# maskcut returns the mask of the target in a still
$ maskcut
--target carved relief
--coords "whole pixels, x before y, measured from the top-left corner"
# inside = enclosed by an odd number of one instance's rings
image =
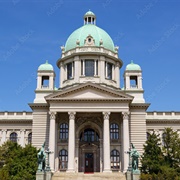
[[[69,116],[69,120],[75,120],[75,116],[76,112],[68,112]]]
[[[104,120],[109,120],[110,114],[110,112],[103,112]]]
[[[87,46],[94,46],[95,45],[95,41],[91,35],[88,35],[85,40],[85,41],[84,45]]]
[[[129,119],[129,112],[122,112],[123,115],[123,119]]]
[[[56,117],[56,112],[49,112],[50,116],[50,119],[55,119]]]

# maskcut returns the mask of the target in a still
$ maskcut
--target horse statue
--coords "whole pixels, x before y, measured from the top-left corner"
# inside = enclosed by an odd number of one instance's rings
[[[37,155],[38,161],[38,171],[44,171],[45,170],[46,160],[45,146],[45,142],[44,142],[40,150]]]

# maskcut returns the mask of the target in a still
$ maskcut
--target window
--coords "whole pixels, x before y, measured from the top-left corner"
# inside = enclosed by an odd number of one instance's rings
[[[42,76],[42,85],[41,83],[42,87],[43,88],[48,88],[49,86],[49,76]]]
[[[85,76],[94,76],[94,60],[85,60]]]
[[[88,59],[90,60],[81,60],[81,75],[86,76],[93,77],[98,75],[98,60],[94,60]]]
[[[87,129],[85,129],[84,132],[81,133],[80,137],[80,141],[90,142],[99,141],[99,137],[98,133],[93,130],[94,129],[89,128]]]
[[[60,166],[60,170],[66,170],[67,169],[68,161],[68,151],[64,149],[63,149],[59,152],[59,156],[60,164],[59,162]]]
[[[28,144],[31,144],[32,142],[32,133],[29,133],[28,136]]]
[[[133,88],[137,88],[137,76],[130,76],[130,87]]]
[[[111,153],[111,169],[114,169],[115,170],[120,168],[120,156],[118,151],[116,150],[112,150]]]
[[[146,140],[148,140],[150,136],[150,133],[148,131],[146,134]]]
[[[60,138],[61,140],[65,140],[68,139],[68,124],[64,123],[60,125]]]
[[[111,79],[112,79],[112,66],[114,66],[110,63],[106,63],[107,69],[107,71],[106,78]]]
[[[17,133],[14,132],[10,134],[10,141],[18,143],[17,142]]]
[[[69,63],[67,65],[67,79],[72,79],[73,77],[73,62]]]
[[[112,140],[119,139],[119,126],[115,123],[114,123],[110,125],[110,137]]]

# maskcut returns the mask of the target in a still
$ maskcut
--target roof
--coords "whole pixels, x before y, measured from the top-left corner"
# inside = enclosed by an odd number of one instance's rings
[[[49,70],[52,71],[54,70],[52,65],[47,62],[49,61],[46,61],[46,63],[40,65],[38,69],[38,70],[45,71]]]
[[[132,60],[131,63],[126,66],[126,70],[132,71],[136,70],[141,71],[141,67],[137,64],[134,64]]]

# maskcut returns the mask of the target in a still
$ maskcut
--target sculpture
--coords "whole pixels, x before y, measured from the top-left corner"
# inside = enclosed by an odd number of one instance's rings
[[[139,156],[139,152],[134,148],[136,147],[132,144],[131,143],[132,149],[131,150],[132,164],[132,170],[135,171],[140,171],[138,170]]]
[[[45,149],[45,142],[44,142],[40,150],[37,155],[38,161],[38,171],[44,171],[45,169],[45,167],[46,155],[44,147]]]

